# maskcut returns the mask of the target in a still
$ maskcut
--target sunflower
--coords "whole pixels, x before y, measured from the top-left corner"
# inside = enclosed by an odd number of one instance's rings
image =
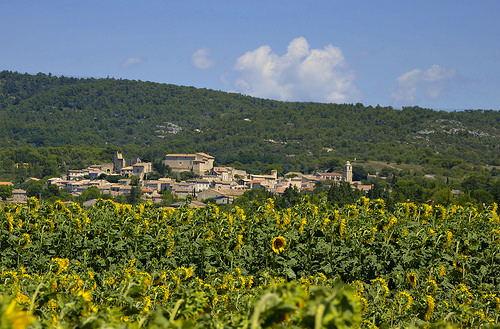
[[[418,278],[417,277],[415,273],[413,271],[412,273],[408,273],[407,275],[407,279],[411,286],[414,287],[417,285]]]
[[[433,297],[429,295],[426,295],[426,299],[428,306],[427,311],[424,316],[424,319],[429,322],[433,314],[435,306],[435,302]]]
[[[22,245],[21,247],[23,248],[27,248],[30,245],[31,241],[30,235],[27,233],[23,233],[22,236],[26,241]]]
[[[398,306],[401,314],[402,310],[403,311],[409,310],[413,301],[413,298],[411,294],[405,291],[400,291],[396,296],[394,300],[394,304]]]
[[[426,293],[428,293],[431,295],[435,294],[437,291],[438,287],[436,281],[433,279],[431,279],[425,282],[425,287]]]
[[[286,241],[284,237],[280,236],[276,237],[275,236],[272,240],[272,250],[276,253],[278,254],[284,250],[286,246]]]
[[[473,300],[473,296],[468,289],[465,284],[461,283],[460,283],[454,293],[452,297],[455,304],[462,304],[469,305],[471,304]]]
[[[389,294],[389,289],[386,280],[380,277],[377,278],[372,280],[372,289],[375,291],[376,295],[381,297],[383,302],[384,303],[385,303],[385,299]]]
[[[25,328],[35,321],[35,318],[31,314],[31,312],[25,311],[18,305],[14,299],[8,303],[8,305],[6,308],[2,307],[2,317],[6,319],[6,325],[13,328]],[[0,301],[3,305],[7,305],[6,301],[3,297]],[[2,319],[2,324],[4,323]]]
[[[69,259],[67,258],[52,258],[51,260],[57,263],[58,267],[58,269],[56,273],[54,274],[58,275],[59,274],[68,268],[69,264]]]

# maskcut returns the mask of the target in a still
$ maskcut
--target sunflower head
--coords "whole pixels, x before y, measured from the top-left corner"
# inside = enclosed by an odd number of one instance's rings
[[[276,237],[274,237],[271,244],[272,246],[272,250],[276,253],[278,254],[284,250],[286,246],[286,241],[284,237],[280,236]]]
[[[418,279],[415,273],[414,272],[412,273],[408,273],[407,275],[407,279],[411,286],[414,287],[417,285],[417,281]]]
[[[400,312],[403,311],[409,310],[413,301],[413,298],[411,294],[405,291],[400,291],[396,296],[394,300],[394,304],[395,304],[400,308]]]

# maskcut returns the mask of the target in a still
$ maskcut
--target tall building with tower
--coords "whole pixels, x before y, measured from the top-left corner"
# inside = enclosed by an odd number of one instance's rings
[[[352,166],[348,160],[344,166],[343,175],[343,180],[349,183],[352,183]]]
[[[122,168],[126,167],[126,162],[121,153],[117,152],[114,155],[113,167],[113,171],[115,172],[119,172]]]

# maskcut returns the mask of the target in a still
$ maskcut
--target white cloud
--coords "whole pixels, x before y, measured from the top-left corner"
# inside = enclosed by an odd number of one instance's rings
[[[311,101],[344,103],[359,100],[359,93],[354,84],[354,74],[346,68],[345,60],[340,48],[328,45],[322,49],[311,49],[305,38],[300,37],[291,41],[285,55],[279,56],[273,52],[270,46],[265,45],[246,53],[238,59],[233,69],[240,74],[234,86],[241,92],[258,97],[292,101]]]
[[[139,57],[131,57],[127,59],[122,65],[123,68],[131,68],[136,66],[145,61],[143,59]]]
[[[215,66],[216,62],[208,57],[210,53],[210,49],[206,47],[203,47],[194,52],[192,56],[192,62],[195,67],[199,69],[206,70],[214,66]]]
[[[435,64],[425,71],[417,68],[403,74],[396,79],[397,85],[396,90],[391,95],[396,104],[409,103],[416,103],[420,90],[424,88],[424,96],[435,99],[439,97],[444,89],[443,83],[447,80],[451,79],[456,76],[456,70],[443,68]]]

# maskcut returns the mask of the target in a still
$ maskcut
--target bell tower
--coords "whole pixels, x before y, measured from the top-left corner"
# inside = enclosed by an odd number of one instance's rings
[[[344,182],[345,181],[349,183],[352,183],[352,166],[348,160],[344,166],[343,175]]]

